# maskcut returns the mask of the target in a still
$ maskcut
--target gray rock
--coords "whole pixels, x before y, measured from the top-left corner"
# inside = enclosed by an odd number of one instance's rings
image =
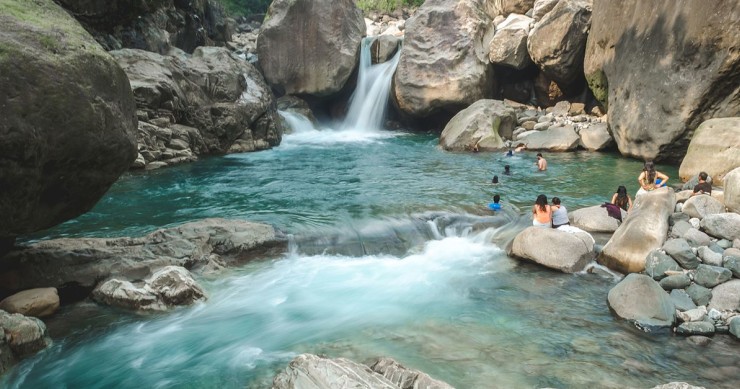
[[[11,351],[16,360],[35,353],[47,347],[51,342],[45,324],[39,319],[32,317],[27,317],[17,313],[10,314],[0,309],[0,332],[4,332],[4,340]]]
[[[260,65],[268,84],[286,94],[299,95],[328,96],[342,89],[357,65],[359,54],[359,46],[366,29],[362,12],[352,0],[325,0],[311,1],[277,0],[272,2],[268,11],[269,16],[262,25],[257,43],[257,53]],[[304,22],[311,19],[311,23]]]
[[[559,0],[536,0],[534,3],[532,17],[534,19],[537,21],[539,20],[554,8],[557,4]]]
[[[721,213],[717,214],[706,215],[701,222],[701,228],[708,234],[715,237],[730,240],[732,240],[740,238],[740,214],[734,213]]]
[[[728,256],[740,258],[740,248],[733,247],[731,248],[725,249],[723,252],[723,256]]]
[[[598,123],[582,129],[579,133],[581,147],[591,151],[599,151],[611,148],[614,143],[614,141],[609,131],[606,123]]]
[[[570,213],[571,222],[573,226],[577,227],[589,232],[614,232],[619,226],[620,222],[616,219],[609,216],[605,207],[597,206],[593,206],[591,207],[581,208]],[[622,219],[626,218],[627,214],[626,212],[622,210]]]
[[[59,307],[60,302],[57,290],[56,288],[37,288],[22,291],[6,298],[0,302],[0,309],[10,313],[18,313],[25,316],[42,317],[51,316]]]
[[[566,86],[574,82],[580,74],[586,42],[591,21],[591,1],[581,0],[561,0],[551,10],[538,20],[530,34],[527,44],[531,58],[546,75],[560,85]]]
[[[697,195],[699,196],[694,196],[685,201],[681,212],[688,214],[690,217],[702,219],[708,215],[717,214],[725,212],[725,206],[713,197],[704,195]]]
[[[696,305],[701,306],[707,305],[710,301],[712,297],[712,290],[704,287],[697,284],[692,284],[687,288],[685,289],[688,295],[689,295]]]
[[[514,110],[505,105],[502,101],[492,100],[479,100],[467,108],[459,112],[448,122],[439,138],[440,145],[443,149],[453,151],[472,151],[476,145],[480,151],[488,151],[501,149],[505,147],[504,138],[510,139],[513,135],[513,131],[516,121],[516,114]]]
[[[656,3],[639,0],[617,1],[601,1],[594,6],[584,63],[584,74],[594,95],[604,106],[608,106],[608,122],[621,153],[641,159],[664,159],[678,161],[684,158],[690,140],[701,123],[709,118],[738,116],[737,93],[735,89],[717,90],[717,85],[739,85],[740,74],[732,72],[739,60],[730,52],[738,38],[735,31],[718,30],[708,33],[702,26],[732,25],[739,15],[736,7],[718,12],[717,7],[685,7],[683,3],[666,1]],[[698,57],[690,42],[710,41],[719,43],[707,48]],[[655,103],[636,105],[631,103],[635,95]],[[713,69],[711,74],[698,74],[695,69]],[[680,32],[672,31],[669,26],[682,26]],[[646,70],[637,75],[632,72],[634,68]],[[709,137],[713,136],[716,127],[707,130]],[[676,90],[686,91],[679,96],[672,94]],[[736,136],[731,141],[735,144],[740,137]],[[669,75],[664,75],[666,69],[672,69]],[[649,19],[636,15],[652,15]]]
[[[737,317],[732,318],[730,322],[729,323],[729,331],[736,339],[740,339],[740,316],[735,316]]]
[[[371,60],[373,64],[382,63],[386,62],[392,58],[400,48],[403,40],[402,37],[386,34],[385,35],[381,35],[376,38],[371,45]]]
[[[712,250],[705,246],[703,246],[698,248],[698,255],[702,260],[703,263],[714,266],[722,266],[723,258],[722,254],[716,252]]]
[[[561,101],[557,103],[556,103],[554,107],[552,107],[552,115],[555,117],[567,117],[569,113],[570,108],[571,104],[567,101]]]
[[[205,293],[185,268],[174,266],[167,266],[155,272],[149,279],[144,281],[142,286],[137,286],[130,282],[116,279],[111,279],[98,285],[93,292],[92,296],[97,301],[109,305],[130,309],[144,311],[163,311],[173,307],[191,305],[198,301],[205,299]]]
[[[740,279],[740,257],[730,256],[725,256],[723,259],[723,267],[724,267],[731,271],[733,276]]]
[[[656,386],[651,389],[705,389],[707,388],[696,386],[694,386],[685,382],[673,382],[665,384]]]
[[[711,309],[716,309],[720,311],[733,310],[740,311],[740,279],[734,279],[727,282],[720,284],[712,289],[712,297],[708,307]]]
[[[680,321],[685,322],[696,322],[705,320],[707,317],[707,310],[705,306],[699,306],[699,307],[683,312],[678,312],[677,317]]]
[[[662,248],[665,252],[678,262],[683,268],[690,269],[696,269],[699,264],[699,261],[695,254],[691,251],[691,248],[685,239],[670,239],[665,242]]]
[[[732,212],[740,212],[740,166],[730,171],[724,178],[724,203],[728,210]],[[740,244],[736,246],[740,248]]]
[[[684,221],[688,223],[688,221],[690,218],[688,215],[681,212],[677,212],[672,214],[671,214],[669,219],[669,223],[671,226],[675,225],[678,221]]]
[[[707,247],[712,251],[716,253],[723,254],[726,249],[726,248],[721,247],[718,243],[719,241],[715,242],[710,242],[710,243]]]
[[[236,220],[216,219],[205,219],[175,227],[156,231],[144,237],[130,238],[96,239],[92,238],[48,240],[22,247],[7,255],[3,260],[5,265],[0,272],[0,279],[4,280],[5,286],[12,289],[26,289],[45,286],[61,287],[71,284],[92,288],[102,279],[113,277],[132,280],[143,279],[161,267],[172,265],[195,269],[205,264],[211,255],[217,255],[231,262],[242,261],[257,257],[272,248],[285,249],[287,242],[286,237],[271,226]],[[59,272],[58,268],[64,268],[65,272]]]
[[[619,317],[637,322],[639,326],[656,327],[670,327],[675,321],[675,307],[670,297],[655,280],[645,275],[633,273],[628,275],[608,292],[608,303],[610,307]]]
[[[487,55],[488,49],[485,45],[490,41],[485,37],[489,32],[493,16],[482,2],[469,0],[454,2],[443,0],[426,0],[406,23],[403,51],[394,78],[393,86],[395,102],[401,111],[413,117],[425,117],[439,112],[448,111],[456,112],[462,107],[468,106],[478,100],[492,97],[491,85],[494,75]]]
[[[510,14],[506,20],[497,26],[495,34],[489,45],[489,59],[491,63],[508,66],[520,70],[528,66],[531,62],[527,48],[527,39],[533,19],[520,14]]]
[[[668,291],[676,289],[683,289],[687,287],[691,284],[691,279],[685,274],[678,274],[674,275],[671,275],[660,280],[659,284],[663,289]]]
[[[692,227],[690,223],[686,221],[681,220],[677,222],[676,222],[671,229],[670,236],[674,238],[679,238],[683,236]]]
[[[691,298],[686,292],[685,290],[677,289],[673,289],[670,293],[671,300],[672,300],[677,310],[682,311],[686,311],[698,308]]]
[[[711,344],[712,338],[706,336],[694,335],[695,336],[691,336],[687,337],[687,341],[694,345],[702,347],[705,347]],[[717,332],[716,326],[715,328],[715,332]]]
[[[690,336],[691,335],[714,335],[715,329],[713,323],[706,321],[700,321],[696,322],[686,322],[679,325],[676,329],[676,333],[680,335]]]
[[[721,239],[716,242],[717,246],[718,246],[724,250],[724,249],[731,248],[732,246],[732,240],[722,239]]]
[[[390,358],[384,357],[367,364],[371,370],[383,376],[402,389],[428,388],[431,389],[453,389],[453,387],[444,382],[432,378],[428,375],[418,370],[410,369],[402,365]]]
[[[594,240],[587,232],[574,234],[550,228],[528,227],[517,235],[514,240],[511,251],[514,256],[530,260],[541,265],[568,273],[580,272],[595,256],[594,249]],[[537,242],[549,241],[553,245],[543,246]]]
[[[712,288],[727,281],[732,278],[732,273],[730,270],[723,267],[700,264],[698,267],[693,280],[698,284],[708,288]]]
[[[740,117],[715,117],[704,122],[697,128],[692,137],[687,151],[679,168],[679,179],[691,181],[702,171],[706,172],[715,181],[708,181],[716,185],[722,186],[725,176],[740,165]],[[735,114],[726,116],[739,116]]]
[[[697,229],[692,227],[683,235],[683,239],[684,239],[689,243],[694,246],[706,246],[711,243],[711,239],[706,233],[702,232]]]
[[[668,271],[674,272],[678,272],[682,270],[676,261],[671,257],[660,250],[657,249],[650,252],[646,258],[645,269],[646,274],[658,281],[666,277]]]
[[[310,354],[301,354],[293,359],[285,370],[274,377],[272,389],[292,389],[311,388],[318,389],[351,388],[398,389],[399,387],[381,375],[374,372],[368,367],[343,358],[330,359]]]
[[[513,13],[520,14],[524,14],[534,6],[535,0],[495,0],[490,2],[493,9],[491,14],[506,16]]]
[[[689,189],[690,190],[683,190],[677,192],[677,202],[679,203],[683,203],[687,200],[692,197],[693,191]]]
[[[566,126],[564,127],[551,127],[543,131],[539,131],[528,135],[520,139],[530,150],[568,151],[576,149],[579,143],[579,137],[574,130],[572,126]]]
[[[698,229],[700,228],[701,220],[700,218],[695,217],[691,217],[689,220],[689,222],[693,228]]]
[[[542,121],[534,125],[533,130],[540,131],[544,131],[548,129],[549,129],[552,124],[549,120],[545,120],[547,121]]]
[[[2,5],[0,72],[0,118],[0,216],[0,241],[48,228],[89,211],[136,158],[136,109],[128,80],[124,72],[87,31],[62,8],[50,0],[23,2],[16,0]]]
[[[666,188],[652,191],[637,198],[629,217],[623,222],[605,246],[599,257],[600,262],[610,268],[624,273],[644,271],[647,255],[652,251],[661,247],[665,241],[668,230],[668,218],[675,206],[675,195],[671,189]]]

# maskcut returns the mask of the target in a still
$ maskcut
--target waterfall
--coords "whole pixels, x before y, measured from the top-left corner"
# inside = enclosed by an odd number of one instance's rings
[[[395,71],[400,55],[400,48],[391,60],[383,63],[372,65],[370,47],[377,37],[367,37],[362,40],[357,87],[351,98],[348,113],[341,128],[345,130],[376,131],[381,129],[387,106],[392,77]]]
[[[303,133],[311,131],[316,130],[314,124],[305,116],[301,114],[289,111],[279,111],[278,112],[285,120],[292,131],[292,133]]]

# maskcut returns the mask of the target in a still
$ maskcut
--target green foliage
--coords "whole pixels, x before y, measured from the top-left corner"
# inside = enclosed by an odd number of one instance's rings
[[[390,12],[402,7],[417,7],[423,4],[425,0],[357,0],[357,6],[361,9],[365,11],[377,11]]]
[[[233,17],[244,16],[255,14],[261,14],[266,12],[272,0],[218,0],[224,7],[229,15]]]

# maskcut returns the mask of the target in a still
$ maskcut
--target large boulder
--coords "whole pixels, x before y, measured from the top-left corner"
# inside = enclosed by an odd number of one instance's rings
[[[362,13],[353,0],[275,0],[270,5],[257,41],[257,50],[260,66],[268,83],[274,88],[286,94],[298,94],[320,96],[326,96],[341,91],[358,63],[360,43],[365,34],[366,28]]]
[[[594,239],[586,232],[572,233],[561,231],[557,229],[537,227],[528,227],[515,237],[510,253],[517,257],[527,259],[544,266],[567,273],[572,273],[580,271],[595,257],[594,248]],[[549,242],[544,246],[542,242]]]
[[[124,48],[134,48],[166,54],[173,46],[189,52],[200,46],[223,44],[230,41],[233,31],[233,26],[228,20],[221,4],[216,0],[181,1],[172,0],[56,0],[64,7],[68,9],[107,50],[114,50]]]
[[[440,136],[440,144],[443,149],[454,151],[470,151],[476,146],[481,151],[501,149],[505,146],[504,139],[510,139],[517,122],[516,112],[501,101],[493,100],[479,100],[467,108],[459,112],[448,122]]]
[[[402,112],[415,117],[423,117],[446,111],[454,113],[481,99],[492,96],[493,68],[488,59],[488,40],[484,39],[493,27],[490,11],[483,0],[462,0],[458,1],[438,0],[427,0],[407,22],[403,47],[394,79],[394,94],[396,103]]]
[[[167,266],[155,272],[150,278],[143,281],[143,285],[136,285],[126,280],[110,279],[98,285],[93,291],[92,295],[95,300],[104,304],[140,311],[163,311],[173,307],[191,305],[206,298],[204,290],[197,283],[187,269],[177,266]]]
[[[698,195],[691,197],[685,201],[681,209],[682,212],[688,215],[692,218],[702,219],[707,216],[710,215],[722,213],[725,211],[725,207],[722,203],[711,196],[703,195]]]
[[[531,133],[519,139],[518,141],[525,144],[529,150],[568,151],[574,150],[578,147],[580,138],[571,125],[551,127],[546,130]]]
[[[506,16],[513,13],[520,14],[524,14],[530,10],[534,6],[535,0],[490,0],[489,2],[493,8],[493,15],[499,15]]]
[[[701,222],[701,226],[704,231],[710,235],[719,238],[726,239],[731,241],[740,238],[740,214],[734,213],[720,213],[718,214],[711,214],[704,217]]]
[[[666,238],[668,231],[668,219],[675,206],[675,195],[673,190],[669,188],[662,188],[650,192],[637,198],[629,217],[621,224],[600,254],[599,260],[610,268],[624,273],[639,272],[644,270],[646,257],[651,251],[661,247]]]
[[[293,359],[285,370],[274,377],[272,389],[299,389],[303,388],[326,389],[337,388],[340,383],[339,387],[352,388],[395,389],[400,388],[382,375],[374,372],[368,367],[343,358],[332,359],[309,354],[301,354]]]
[[[19,313],[25,316],[42,317],[46,317],[51,315],[59,308],[60,302],[59,296],[56,288],[36,288],[22,291],[6,298],[0,302],[0,309],[10,313]]]
[[[724,203],[729,211],[740,213],[740,167],[734,169],[724,177]]]
[[[139,149],[147,164],[196,155],[262,150],[279,144],[282,136],[282,121],[278,118],[273,95],[260,73],[253,65],[233,55],[226,48],[200,47],[191,55],[180,52],[173,55],[164,55],[140,50],[126,49],[111,52],[129,77],[139,111],[145,114],[148,122],[139,126]],[[173,127],[173,122],[187,127]]]
[[[587,81],[596,98],[609,108],[608,122],[621,154],[644,159],[666,159],[678,161],[684,156],[694,131],[701,123],[710,118],[740,116],[740,72],[736,71],[740,57],[737,28],[718,29],[713,26],[734,26],[740,18],[740,3],[717,0],[706,2],[691,2],[665,1],[661,2],[594,0],[592,20],[585,57],[584,69]],[[635,74],[635,68],[644,70]]]
[[[50,0],[31,1],[4,0],[1,7],[9,9],[13,12],[0,10],[0,127],[0,213],[0,241],[47,228],[89,211],[136,157],[136,118],[134,101],[126,75],[118,65],[83,28],[60,7]]]
[[[712,290],[711,299],[708,307],[711,309],[716,309],[722,311],[729,310],[740,311],[740,279],[734,279],[716,286]]]
[[[37,352],[47,347],[51,343],[45,324],[39,319],[32,317],[27,317],[17,313],[10,314],[0,309],[0,336],[9,347],[13,355],[14,361]]]
[[[640,274],[629,274],[608,292],[608,305],[619,317],[636,322],[640,327],[670,327],[676,320],[675,307],[668,293],[654,280],[648,276]]]
[[[533,19],[524,15],[514,14],[510,14],[506,20],[497,26],[495,34],[489,45],[489,59],[491,63],[508,66],[520,70],[528,66],[531,62],[527,48],[527,39]]]
[[[606,123],[597,123],[597,124],[589,126],[580,130],[579,134],[580,138],[580,145],[584,148],[591,151],[599,151],[608,149],[612,147],[614,142],[612,137],[608,130],[608,127]]]
[[[554,8],[537,21],[529,37],[527,44],[531,58],[546,75],[560,85],[565,86],[573,83],[582,77],[582,67],[587,38],[591,23],[591,12],[592,0],[560,0]]]
[[[113,277],[123,280],[140,280],[149,276],[156,270],[165,266],[174,265],[196,270],[215,261],[243,261],[258,257],[265,252],[274,248],[283,249],[287,243],[285,237],[271,226],[236,220],[216,219],[206,219],[156,231],[144,237],[132,238],[108,238],[59,239],[39,242],[23,247],[8,254],[0,264],[0,287],[15,290],[46,286],[61,288],[72,285],[92,289],[101,280]]]
[[[688,149],[679,169],[679,178],[685,182],[703,171],[707,173],[712,179],[712,184],[721,186],[724,180],[725,175],[734,169],[740,167],[740,117],[732,117],[728,118],[714,118],[701,123],[694,133],[689,144]]]
[[[612,232],[616,231],[620,224],[619,220],[609,216],[606,208],[601,206],[590,206],[592,207],[581,208],[570,213],[571,224],[588,232]],[[623,221],[627,215],[625,211],[620,209]]]

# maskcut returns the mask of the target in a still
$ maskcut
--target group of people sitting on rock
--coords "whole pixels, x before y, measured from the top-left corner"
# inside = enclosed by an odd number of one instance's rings
[[[556,228],[567,225],[570,225],[566,207],[561,204],[561,200],[557,197],[552,197],[552,205],[548,204],[547,196],[541,193],[537,198],[532,208],[533,218],[533,225],[539,227]]]

